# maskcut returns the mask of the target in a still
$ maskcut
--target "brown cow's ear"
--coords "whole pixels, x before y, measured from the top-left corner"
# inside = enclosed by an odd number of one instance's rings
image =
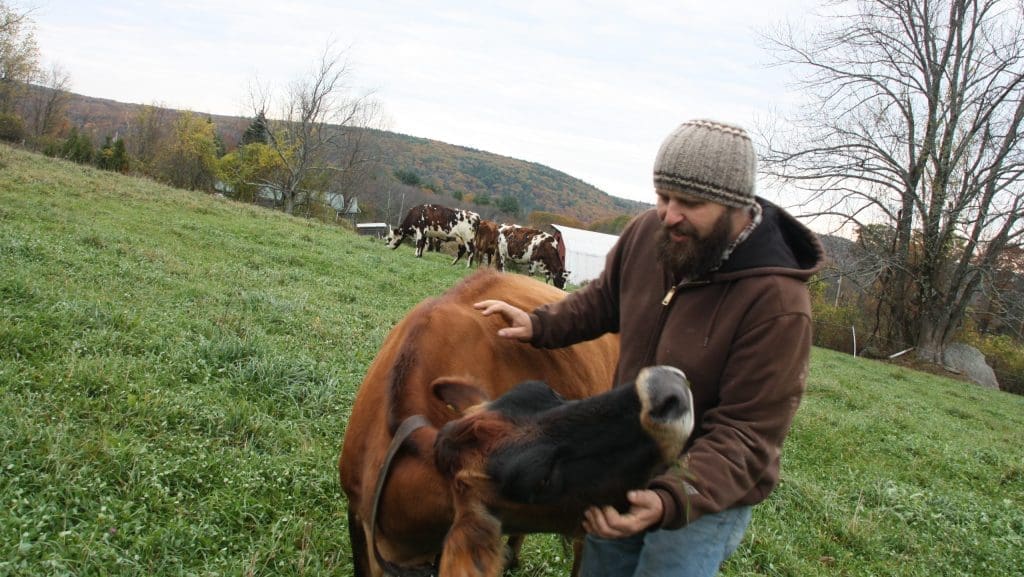
[[[453,377],[440,377],[430,384],[434,396],[442,402],[453,413],[461,415],[471,407],[488,402],[490,398],[483,388],[465,379]]]

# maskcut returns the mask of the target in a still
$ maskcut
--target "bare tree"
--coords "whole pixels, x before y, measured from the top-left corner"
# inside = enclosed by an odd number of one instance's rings
[[[31,80],[35,77],[39,59],[39,53],[28,12],[18,12],[0,0],[0,114],[12,114],[23,96]]]
[[[878,301],[900,337],[915,346],[919,358],[937,362],[960,326],[972,297],[1005,248],[1020,244],[1024,203],[1021,123],[1024,118],[1024,43],[1022,5],[1012,0],[859,0],[830,2],[824,26],[811,35],[802,35],[789,26],[766,36],[780,65],[793,66],[800,88],[809,98],[807,106],[786,123],[760,129],[764,171],[777,185],[798,188],[819,206],[815,214],[836,216],[859,225],[881,223],[893,233],[886,247],[885,272]]]
[[[150,105],[143,105],[138,108],[137,113],[127,119],[127,134],[126,143],[128,147],[128,154],[141,172],[152,175],[158,157],[172,137],[179,113],[166,107],[161,103],[154,103]]]
[[[281,197],[286,213],[294,213],[297,202],[307,197],[310,191],[322,192],[331,182],[340,182],[359,173],[366,157],[358,132],[377,121],[379,114],[378,104],[367,94],[355,96],[347,84],[351,71],[342,56],[328,45],[310,77],[297,80],[291,84],[284,99],[280,104],[280,116],[269,120],[268,144],[277,154],[282,169],[276,171],[272,181],[264,182]],[[257,90],[251,98],[254,115],[267,109],[271,99],[265,90]]]
[[[60,66],[55,64],[46,72],[40,72],[38,78],[38,86],[25,101],[24,114],[30,132],[36,137],[56,135],[61,129],[66,112],[71,99],[70,89],[71,81],[69,73]]]

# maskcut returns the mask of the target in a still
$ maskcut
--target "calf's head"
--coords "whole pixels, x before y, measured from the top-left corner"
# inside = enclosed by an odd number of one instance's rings
[[[554,238],[548,235],[534,249],[534,256],[535,264],[551,281],[554,286],[563,290],[568,279],[569,271],[565,270],[564,259],[558,252],[558,247]]]
[[[555,287],[564,289],[564,288],[570,277],[571,271],[563,270],[563,271],[554,275],[552,281]]]
[[[404,238],[404,234],[402,234],[401,229],[393,229],[389,224],[387,231],[387,233],[384,239],[385,244],[388,248],[395,249],[399,246]]]
[[[500,567],[500,533],[554,532],[566,534],[579,533],[583,510],[592,505],[624,505],[627,490],[644,487],[649,479],[677,460],[694,425],[692,399],[684,373],[674,367],[658,366],[642,369],[635,382],[587,399],[567,401],[541,381],[526,381],[494,401],[484,402],[483,395],[465,383],[434,382],[434,394],[451,406],[465,409],[464,416],[445,425],[436,437],[435,454],[437,467],[450,481],[456,514],[444,546],[442,565],[457,574],[465,569],[471,574],[489,575],[492,567]]]

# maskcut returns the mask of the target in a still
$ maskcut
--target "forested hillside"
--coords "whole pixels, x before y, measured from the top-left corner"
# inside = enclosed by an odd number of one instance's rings
[[[625,218],[641,211],[650,205],[612,196],[585,182],[547,166],[437,141],[380,130],[367,130],[363,142],[373,158],[372,176],[354,190],[344,192],[358,196],[365,219],[397,220],[400,208],[427,201],[476,210],[486,217],[515,222],[526,222],[534,211],[555,214],[574,224],[610,232],[608,222],[625,223]],[[91,136],[95,144],[109,137],[114,139],[128,137],[144,106],[74,94],[68,106],[68,122]],[[212,115],[201,115],[213,122],[225,150],[229,151],[236,147],[253,118]]]
[[[448,193],[470,200],[470,196],[489,195],[493,202],[510,197],[516,199],[523,215],[536,210],[561,214],[589,224],[624,214],[634,214],[647,206],[609,195],[593,186],[547,166],[446,143],[389,132],[375,132],[375,142],[381,152],[380,156],[384,164],[417,176],[427,185],[436,186]]]

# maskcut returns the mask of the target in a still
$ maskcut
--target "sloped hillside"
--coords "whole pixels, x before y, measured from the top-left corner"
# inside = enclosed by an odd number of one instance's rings
[[[524,219],[532,211],[550,212],[588,224],[636,214],[651,205],[612,196],[585,182],[547,166],[443,142],[385,131],[370,130],[369,146],[375,151],[378,176],[363,195],[378,205],[384,205],[388,189],[398,184],[397,172],[411,173],[441,195],[433,202],[446,202],[453,206],[461,205],[455,197],[500,199],[504,197],[513,197],[519,205],[518,215]],[[129,125],[143,106],[73,94],[69,112],[70,124],[83,128],[99,143],[107,136],[127,135]],[[211,115],[226,146],[230,149],[236,145],[251,119],[229,116]]]
[[[428,182],[436,182],[446,191],[489,195],[495,199],[509,195],[517,200],[523,215],[535,210],[565,215],[586,223],[609,219],[624,214],[636,214],[650,205],[612,196],[587,183],[544,165],[524,161],[470,148],[389,132],[375,131],[375,142],[381,152],[382,163],[398,170],[412,171]]]
[[[338,487],[337,458],[357,388],[389,329],[420,300],[437,295],[471,271],[434,252],[416,260],[407,246],[393,251],[343,228],[29,153],[0,144],[0,492],[0,541],[8,544],[0,558],[0,576],[100,575],[113,577],[207,575],[352,576],[344,497]],[[1024,576],[1024,397],[817,348],[810,363],[807,390],[784,448],[781,487],[755,510],[749,532],[722,572],[722,576]],[[569,575],[571,553],[553,536],[529,536],[520,566],[509,577]]]

